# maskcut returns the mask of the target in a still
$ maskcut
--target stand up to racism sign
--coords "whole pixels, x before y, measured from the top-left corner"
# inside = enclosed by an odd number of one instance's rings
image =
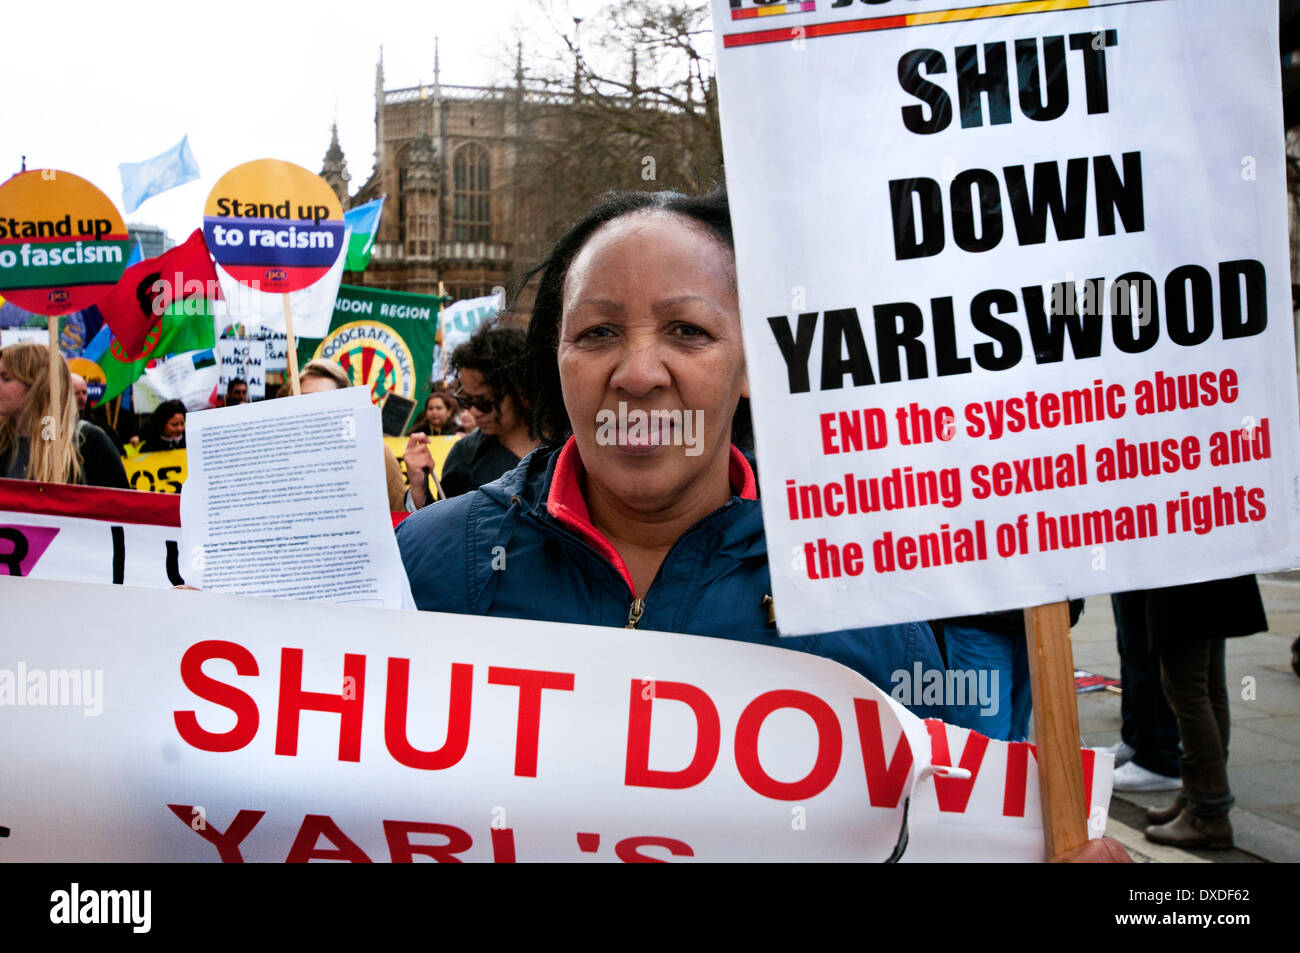
[[[227,172],[212,189],[205,208],[204,236],[216,261],[242,283],[270,292],[288,292],[303,289],[326,275],[343,250],[344,226],[340,202],[323,179],[302,168],[282,160],[264,159],[246,163]]]
[[[944,0],[778,4],[715,0],[722,122],[768,535],[778,620],[787,635],[1035,605],[1077,596],[1217,578],[1300,565],[1300,476],[1275,5],[1206,0],[1058,0],[994,4]]]

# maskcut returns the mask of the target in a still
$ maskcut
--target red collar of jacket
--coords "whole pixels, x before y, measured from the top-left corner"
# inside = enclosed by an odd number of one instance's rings
[[[592,523],[588,506],[582,491],[582,479],[585,473],[575,439],[570,437],[559,453],[547,498],[547,513],[590,545],[610,562],[623,578],[631,591],[636,592],[629,571],[621,556],[613,545]],[[739,449],[733,445],[730,449],[729,478],[733,491],[743,500],[757,500],[756,481],[751,467]]]

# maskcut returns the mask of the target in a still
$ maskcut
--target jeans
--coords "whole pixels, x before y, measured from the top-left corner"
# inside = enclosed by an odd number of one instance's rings
[[[1181,756],[1179,725],[1163,691],[1159,658],[1150,643],[1145,621],[1145,594],[1140,592],[1112,594],[1118,652],[1120,657],[1122,740],[1136,751],[1133,760],[1139,767],[1167,777],[1179,777],[1179,760]]]
[[[990,705],[992,712],[982,713],[979,701],[956,706],[951,699],[946,699],[952,706],[955,724],[974,730],[994,740],[1009,741],[1026,741],[1032,705],[1025,632],[1012,634],[989,631],[963,624],[945,624],[945,633],[948,655],[948,669],[956,671],[988,672],[984,678],[977,678],[977,683],[993,688],[993,673],[997,672],[996,693]]]

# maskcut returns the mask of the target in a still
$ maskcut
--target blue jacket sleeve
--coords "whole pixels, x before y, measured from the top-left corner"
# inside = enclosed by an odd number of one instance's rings
[[[398,525],[395,536],[417,609],[424,610],[465,614],[469,612],[467,558],[469,513],[474,494],[468,494],[447,500],[435,502],[408,516]]]
[[[919,717],[952,721],[952,713],[947,704],[922,704],[916,667],[919,662],[922,673],[937,669],[941,676],[945,668],[932,632],[925,621],[837,631],[817,636],[816,654],[840,662],[863,675],[884,692],[899,701]],[[905,686],[909,689],[905,692],[895,691]]]

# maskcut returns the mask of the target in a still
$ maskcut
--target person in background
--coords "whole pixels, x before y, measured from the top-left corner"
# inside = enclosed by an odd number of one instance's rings
[[[74,395],[80,419],[101,429],[120,450],[122,443],[114,427],[109,424],[107,413],[103,407],[91,407],[88,402],[88,383],[80,374],[72,373],[71,378]]]
[[[460,405],[448,390],[436,389],[427,398],[425,415],[412,429],[403,457],[407,470],[408,481],[412,488],[406,497],[407,510],[413,511],[437,499],[445,498],[445,491],[437,476],[428,441],[430,436],[457,435],[461,433],[456,421]]]
[[[426,400],[424,413],[411,427],[407,434],[423,433],[431,436],[440,435],[452,435],[457,433],[456,419],[460,410],[459,405],[451,394],[445,391],[433,390]]]
[[[470,410],[476,429],[453,446],[443,466],[441,484],[448,498],[464,494],[495,480],[513,468],[538,445],[531,426],[529,402],[525,396],[524,369],[526,334],[522,329],[503,326],[496,319],[482,326],[451,354],[451,366],[457,371],[460,390],[455,396],[458,402]],[[406,460],[413,504],[418,508],[428,502],[413,470],[428,472],[433,466],[425,454],[408,455]]]
[[[159,404],[150,417],[145,439],[140,446],[140,452],[145,453],[185,449],[185,427],[187,410],[180,400],[166,400]]]
[[[248,385],[243,379],[237,377],[231,379],[228,383],[225,400],[225,406],[232,406],[249,402]]]
[[[88,400],[88,386],[86,381],[80,374],[70,373],[70,379],[74,398],[79,415],[83,415],[86,411]]]
[[[56,372],[61,375],[56,406],[50,387],[50,351],[44,344],[24,343],[0,349],[0,477],[55,483],[72,483],[130,489],[117,447],[103,430],[79,418],[69,366],[60,354]]]
[[[1117,648],[1120,660],[1121,698],[1121,741],[1102,749],[1114,754],[1116,767],[1113,786],[1117,791],[1156,791],[1181,789],[1179,764],[1181,752],[1178,722],[1163,692],[1159,658],[1148,634],[1146,620],[1146,594],[1142,591],[1115,593],[1111,597],[1116,629]]]
[[[1147,628],[1160,663],[1163,690],[1177,721],[1183,755],[1179,764],[1182,791],[1167,810],[1148,810],[1146,837],[1153,842],[1185,848],[1225,849],[1233,846],[1233,830],[1228,815],[1235,801],[1230,789],[1227,767],[1230,721],[1225,662],[1226,639],[1266,631],[1268,626],[1255,575],[1143,591]]]
[[[307,394],[353,386],[346,372],[337,364],[329,360],[319,358],[309,362],[299,373],[300,392]],[[400,465],[387,445],[383,444],[386,491],[390,511],[401,511],[406,509],[406,485],[403,479]]]

